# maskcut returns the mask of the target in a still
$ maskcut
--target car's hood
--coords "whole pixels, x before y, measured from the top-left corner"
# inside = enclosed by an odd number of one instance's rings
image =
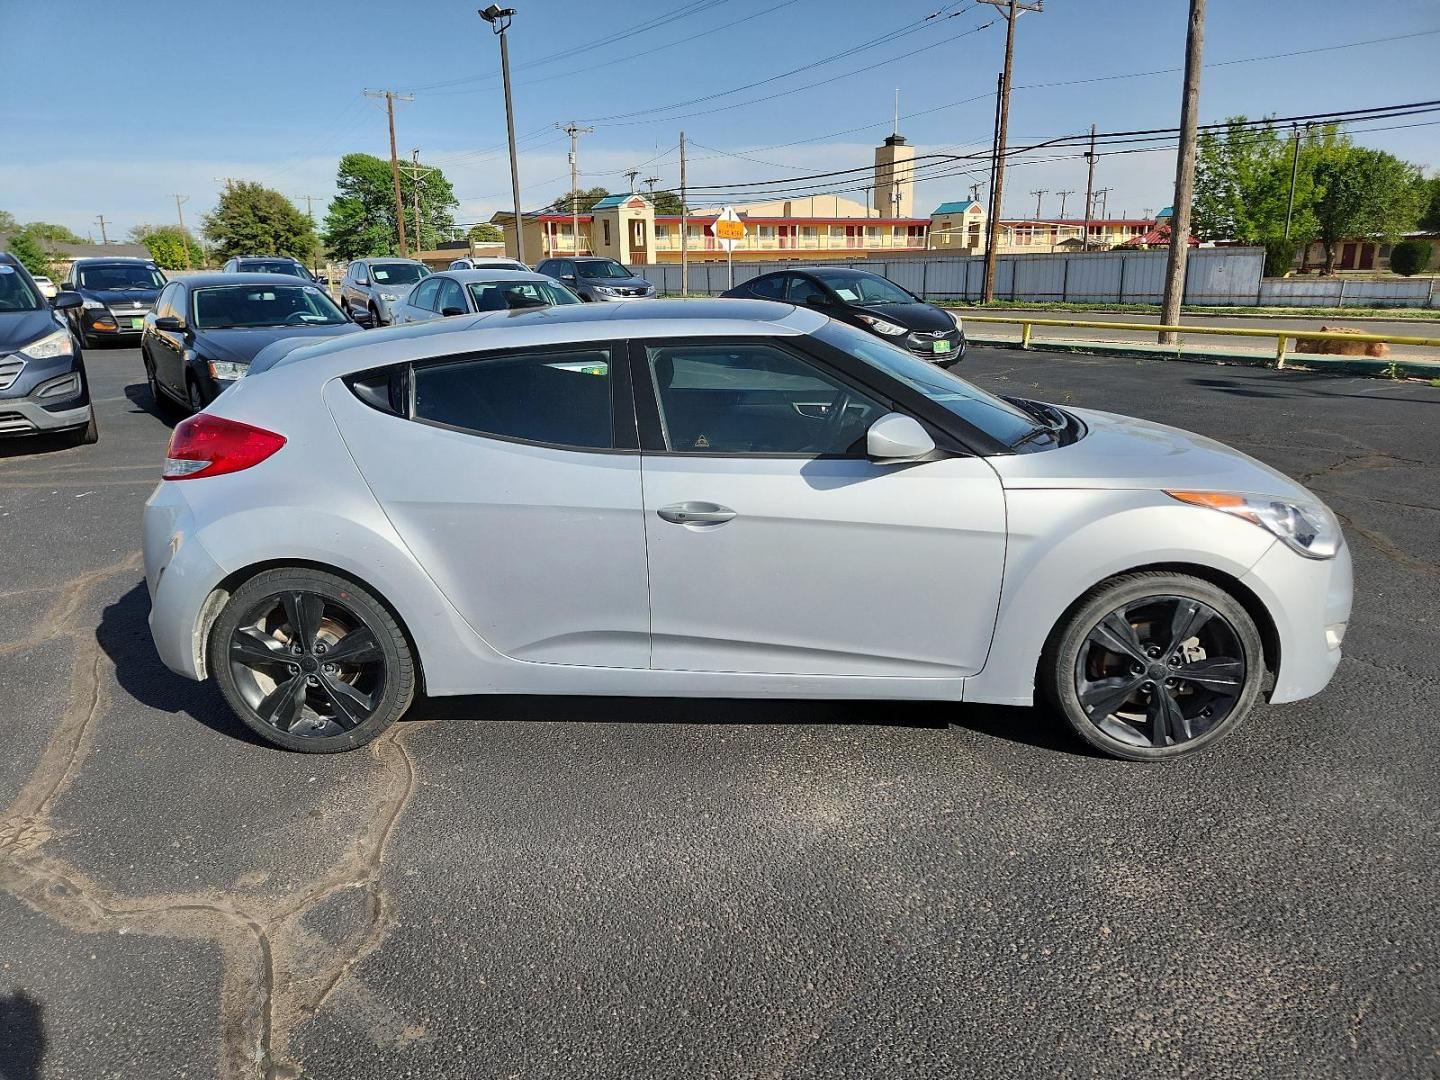
[[[1316,499],[1292,479],[1249,456],[1213,440],[1178,429],[1130,417],[1087,409],[1066,409],[1082,420],[1089,430],[1086,436],[1067,446],[1034,453],[999,456],[988,459],[1007,488],[1073,488],[1210,490]]]
[[[855,306],[851,309],[859,313],[871,314],[911,330],[928,331],[952,331],[956,329],[955,319],[945,312],[927,304],[906,304],[896,303]]]
[[[77,290],[84,297],[97,300],[114,309],[122,310],[137,304],[147,309],[152,308],[159,295],[160,289],[132,290],[99,290],[82,288]]]
[[[16,351],[41,337],[53,332],[58,328],[55,317],[48,308],[30,311],[0,312],[0,355]]]
[[[195,351],[206,358],[248,364],[265,347],[275,342],[287,339],[311,340],[358,332],[360,328],[356,324],[348,322],[338,324],[307,326],[294,326],[218,329],[203,330],[197,336],[194,346]]]

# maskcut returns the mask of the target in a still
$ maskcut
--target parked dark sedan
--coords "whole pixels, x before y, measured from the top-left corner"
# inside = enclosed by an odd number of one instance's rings
[[[82,353],[60,312],[77,309],[83,300],[73,292],[62,292],[48,302],[22,263],[12,254],[0,251],[0,436],[59,433],[75,443],[94,443],[98,436]]]
[[[241,256],[229,259],[222,268],[222,272],[227,274],[244,273],[266,273],[293,276],[304,280],[318,283],[318,280],[312,272],[297,260],[283,256]]]
[[[858,270],[836,267],[806,267],[781,270],[756,277],[722,294],[726,297],[768,300],[812,307],[836,319],[867,330],[930,361],[948,366],[963,359],[967,343],[958,317],[928,303],[882,276]]]
[[[82,347],[89,348],[102,342],[136,338],[141,334],[144,320],[153,308],[157,296],[166,283],[165,277],[152,260],[126,257],[78,258],[72,265],[61,290],[79,292],[83,304],[67,311]]]
[[[146,318],[141,344],[142,358],[153,399],[162,409],[170,399],[194,411],[201,409],[232,383],[243,377],[256,354],[269,343],[286,338],[327,338],[360,330],[316,284],[275,274],[216,273],[188,277],[170,282],[161,293],[153,313]]]

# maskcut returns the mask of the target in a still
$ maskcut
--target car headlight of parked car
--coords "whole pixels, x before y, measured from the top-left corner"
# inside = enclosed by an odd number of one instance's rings
[[[244,377],[248,369],[248,365],[239,363],[223,361],[212,361],[208,361],[208,371],[216,381],[234,381]]]
[[[401,298],[396,294],[385,292],[378,293],[380,300],[387,302],[396,302]]]
[[[73,340],[68,330],[58,330],[29,344],[19,351],[24,356],[32,360],[44,360],[73,355]]]
[[[889,336],[898,336],[907,333],[907,328],[897,325],[875,316],[861,314],[857,316],[866,324],[881,334]]]
[[[1187,491],[1166,491],[1173,498],[1192,505],[1208,507],[1241,518],[1268,530],[1299,554],[1312,559],[1328,559],[1336,557],[1342,535],[1338,522],[1330,510],[1319,502],[1269,498],[1261,496],[1219,492]]]
[[[103,302],[87,297],[83,299],[83,308],[89,310],[97,310],[102,311],[107,310],[106,306]]]

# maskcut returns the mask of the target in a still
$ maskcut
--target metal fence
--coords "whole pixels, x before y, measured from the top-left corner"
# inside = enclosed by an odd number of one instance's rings
[[[1189,253],[1184,303],[1194,305],[1239,306],[1363,306],[1440,307],[1440,293],[1429,280],[1361,281],[1263,278],[1264,250],[1257,248],[1201,248]],[[1109,251],[1000,256],[997,260],[995,298],[1023,302],[1066,302],[1086,304],[1159,304],[1163,297],[1166,251]],[[983,291],[984,257],[933,257],[897,256],[825,261],[826,266],[851,267],[879,274],[928,299],[978,301]],[[720,261],[695,262],[689,267],[689,292],[716,296],[729,288],[727,265]],[[681,293],[681,268],[677,262],[634,266],[635,271],[655,284],[661,293]],[[737,285],[759,275],[803,262],[736,261],[733,280]]]

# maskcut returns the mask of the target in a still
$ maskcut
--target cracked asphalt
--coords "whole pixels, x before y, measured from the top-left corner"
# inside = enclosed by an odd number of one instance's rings
[[[251,741],[212,688],[171,677],[153,654],[138,556],[140,507],[155,479],[168,430],[150,410],[135,350],[90,354],[102,442],[76,451],[14,442],[0,445],[0,735],[0,1077],[716,1077],[1440,1077],[1440,668],[1440,388],[1202,365],[972,349],[965,373],[990,388],[1143,415],[1215,436],[1304,479],[1342,515],[1356,557],[1357,605],[1337,680],[1316,700],[1260,710],[1232,739],[1200,757],[1154,768],[1097,759],[1034,710],[885,704],[508,698],[429,702],[367,750],[328,759],[287,755]]]

